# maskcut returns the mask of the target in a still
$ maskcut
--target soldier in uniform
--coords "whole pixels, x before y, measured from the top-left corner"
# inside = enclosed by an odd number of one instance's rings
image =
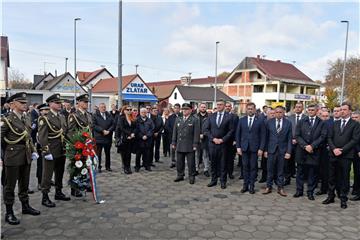
[[[6,178],[4,188],[4,201],[6,208],[5,221],[12,225],[16,225],[20,223],[14,214],[13,207],[15,196],[14,189],[15,191],[16,182],[18,182],[18,195],[22,205],[22,214],[39,215],[40,211],[36,210],[29,205],[28,189],[31,165],[31,160],[37,160],[38,155],[31,139],[31,122],[29,118],[25,113],[27,106],[27,96],[25,92],[21,92],[13,95],[8,99],[8,103],[11,103],[13,111],[8,114],[8,116],[1,119],[1,141],[4,145],[4,163]]]
[[[49,207],[54,207],[57,205],[50,200],[48,194],[50,191],[53,172],[55,172],[55,185],[56,191],[55,196],[55,200],[69,201],[71,199],[62,192],[62,184],[65,166],[65,149],[66,121],[64,116],[60,114],[61,106],[62,101],[59,94],[53,94],[45,100],[49,104],[50,110],[48,114],[40,117],[38,121],[38,140],[41,146],[43,158],[43,166],[41,187],[43,196],[42,199],[42,205]]]
[[[173,181],[179,182],[184,180],[185,160],[185,156],[187,161],[188,166],[189,180],[190,184],[194,184],[195,180],[195,174],[196,170],[195,165],[195,152],[198,146],[200,138],[200,124],[199,119],[195,116],[191,114],[192,108],[190,104],[184,103],[182,106],[183,116],[176,119],[173,132],[172,139],[172,148],[176,149],[177,155],[177,164],[176,162],[177,170],[177,178]]]
[[[74,135],[77,131],[82,130],[92,132],[92,118],[91,113],[87,112],[89,99],[89,95],[88,94],[85,94],[81,95],[76,98],[77,104],[77,109],[75,112],[70,114],[68,120],[68,136],[70,137]],[[71,195],[75,196],[76,197],[82,197],[82,195],[80,191],[76,191],[76,190],[72,188],[71,191]]]

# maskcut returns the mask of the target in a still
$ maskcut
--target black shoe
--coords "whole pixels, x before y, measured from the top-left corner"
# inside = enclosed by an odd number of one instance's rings
[[[135,167],[135,172],[139,172],[140,168],[139,167]]]
[[[315,199],[313,194],[308,194],[307,196],[309,200],[314,201]]]
[[[98,170],[98,173],[101,173],[102,171],[100,167]]]
[[[355,196],[349,199],[352,201],[360,201],[360,194]]]
[[[71,195],[75,197],[82,197],[83,195],[80,191],[75,189],[71,189]]]
[[[319,196],[327,193],[325,191],[321,191],[321,190],[317,192],[316,193],[315,195]]]
[[[145,170],[151,172],[152,171],[151,167],[145,167]]]
[[[47,193],[43,193],[42,201],[41,204],[47,207],[51,208],[56,207],[56,204],[50,200],[48,195]]]
[[[326,205],[329,204],[334,203],[335,202],[334,198],[328,198],[330,197],[327,198],[321,203]]]
[[[28,194],[34,194],[34,190],[32,190],[28,189]]]
[[[213,187],[217,185],[217,181],[212,181],[206,186],[209,187]]]
[[[230,174],[229,177],[229,179],[234,179],[234,175],[232,174]]]
[[[199,174],[199,172],[197,171],[195,171],[194,176],[198,176]]]
[[[154,165],[153,163],[149,165],[152,167],[156,167],[156,165]]]
[[[170,168],[175,168],[176,164],[175,166],[175,163],[172,163],[170,166]]]
[[[255,192],[254,188],[250,188],[249,191],[250,194],[255,194]]]
[[[26,202],[22,202],[22,214],[26,214],[33,215],[33,216],[40,215],[40,211],[39,211],[35,209],[30,206],[28,201],[24,201]]]
[[[9,213],[6,213],[5,218],[5,222],[9,223],[11,225],[16,225],[20,224],[20,222],[15,216],[13,212]]]
[[[245,193],[246,192],[250,190],[246,187],[244,187],[241,189],[241,193]]]
[[[204,175],[207,177],[210,177],[210,175],[208,171],[204,171]]]
[[[221,189],[226,189],[226,183],[222,182],[224,183],[221,183]]]
[[[347,202],[345,201],[341,201],[341,205],[340,205],[342,209],[346,209],[347,207]]]
[[[303,194],[304,193],[300,192],[297,191],[293,196],[294,198],[298,198],[303,196]]]
[[[182,177],[179,176],[173,181],[176,182],[184,181],[184,177]]]
[[[262,177],[259,181],[259,183],[265,183],[266,182],[266,178],[264,178]]]
[[[68,201],[72,200],[71,199],[71,198],[66,196],[61,190],[57,190],[55,194],[55,200]]]
[[[243,175],[240,175],[239,178],[240,180],[244,179]]]
[[[195,177],[190,177],[189,179],[189,183],[192,184],[196,183],[195,182]]]
[[[105,169],[110,172],[112,172],[112,169],[110,168]]]
[[[163,163],[163,161],[158,160],[154,161],[158,163]]]

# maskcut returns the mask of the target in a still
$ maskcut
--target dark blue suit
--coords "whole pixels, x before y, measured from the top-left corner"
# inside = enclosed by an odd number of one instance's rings
[[[277,180],[277,184],[279,188],[283,188],[284,182],[284,174],[283,176],[284,168],[284,161],[286,161],[284,158],[286,153],[291,153],[292,147],[292,126],[290,121],[282,117],[282,125],[281,130],[278,134],[276,129],[277,119],[275,118],[266,121],[266,143],[267,141],[266,150],[268,153],[268,161],[267,168],[268,172],[267,181],[267,187],[272,189],[273,178],[275,170],[276,172]],[[276,166],[276,169],[273,168]]]
[[[233,121],[233,126],[234,132],[233,130],[233,135],[229,141],[228,145],[227,143],[228,148],[227,167],[227,172],[229,176],[231,176],[233,175],[234,167],[234,161],[236,154],[236,145],[233,144],[236,139],[235,135],[237,126],[239,121],[239,117],[235,114],[231,113],[229,113]]]
[[[211,174],[213,183],[218,181],[216,180],[220,177],[221,183],[226,183],[227,178],[226,163],[227,150],[226,146],[232,140],[234,128],[233,130],[234,125],[232,117],[227,113],[223,112],[222,122],[219,127],[216,122],[218,113],[212,114],[209,119],[206,123],[205,128],[205,134],[209,140],[209,152],[211,168]],[[220,144],[215,144],[213,141],[214,138],[222,139],[224,143]]]
[[[260,119],[256,116],[253,116],[252,121],[251,127],[249,127],[248,121],[249,117],[245,116],[240,119],[237,127],[236,134],[236,147],[241,148],[242,152],[242,159],[244,182],[244,189],[254,189],[254,186],[257,173],[257,153],[259,149],[263,151],[265,146],[265,139],[266,133],[264,121]]]

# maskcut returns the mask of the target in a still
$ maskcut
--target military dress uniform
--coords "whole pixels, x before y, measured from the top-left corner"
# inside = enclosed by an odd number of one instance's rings
[[[43,196],[42,201],[42,205],[49,207],[55,207],[56,205],[49,198],[48,194],[50,191],[53,172],[55,172],[55,185],[56,191],[55,196],[55,200],[69,201],[71,199],[62,193],[63,184],[62,184],[65,166],[65,137],[67,129],[65,117],[58,112],[51,109],[47,115],[39,117],[38,122],[38,140],[41,146],[43,161],[43,166],[41,187]],[[56,102],[60,104],[61,102],[60,94],[55,94],[46,99],[47,104],[48,103]]]
[[[15,198],[14,189],[15,191],[16,182],[18,182],[18,196],[22,204],[22,214],[39,215],[41,212],[34,209],[29,205],[28,189],[31,165],[31,161],[37,159],[38,155],[31,139],[31,119],[25,114],[14,110],[1,119],[1,140],[4,147],[2,156],[4,160],[5,176],[6,176],[4,186],[3,192],[6,209],[5,221],[13,225],[19,224],[20,222],[15,216],[13,212],[13,206]],[[27,103],[26,97],[28,97],[24,91],[13,95],[8,99],[8,103],[16,101],[24,104]]]
[[[178,182],[184,180],[185,160],[186,157],[188,168],[189,180],[190,184],[194,184],[195,178],[196,169],[195,162],[195,151],[199,144],[200,138],[200,123],[199,119],[195,116],[191,114],[186,118],[183,116],[176,119],[173,132],[172,138],[172,142],[173,146],[176,146],[177,160],[176,164],[177,170],[177,178],[173,181]],[[181,108],[191,108],[191,104],[184,103]]]
[[[82,111],[78,108],[74,113],[70,113],[68,119],[68,137],[70,138],[80,130],[92,132],[93,123],[92,122],[92,118],[91,114],[86,111]],[[88,102],[89,100],[89,96],[88,94],[85,94],[81,95],[76,98],[77,102]],[[71,195],[78,197],[82,196],[81,192],[77,191],[73,188],[71,190]]]

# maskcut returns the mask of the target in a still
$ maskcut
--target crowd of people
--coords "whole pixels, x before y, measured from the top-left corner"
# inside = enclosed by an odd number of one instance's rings
[[[102,173],[104,164],[106,171],[111,171],[111,149],[114,144],[121,157],[124,175],[143,170],[150,171],[160,162],[161,142],[163,156],[171,159],[169,168],[176,168],[177,174],[173,182],[185,181],[185,162],[187,162],[189,184],[195,184],[197,175],[202,174],[210,179],[207,187],[214,187],[220,182],[221,190],[226,188],[228,179],[234,179],[234,166],[237,159],[240,170],[239,179],[243,179],[242,193],[255,194],[255,185],[257,181],[265,184],[262,194],[270,194],[276,184],[279,196],[287,197],[285,187],[291,183],[292,178],[296,178],[296,191],[293,197],[298,198],[304,195],[304,184],[307,183],[306,193],[308,200],[314,200],[316,196],[328,194],[323,204],[333,203],[337,194],[341,208],[346,208],[350,189],[351,163],[354,177],[351,200],[360,201],[360,113],[352,110],[352,106],[345,102],[331,111],[325,107],[320,107],[316,104],[308,104],[305,112],[303,103],[298,102],[290,115],[287,115],[284,106],[270,107],[264,105],[261,112],[252,102],[246,103],[246,114],[240,117],[235,112],[231,103],[219,99],[215,109],[208,109],[206,103],[198,103],[196,110],[189,103],[179,104],[162,109],[159,105],[148,105],[138,108],[125,105],[118,110],[114,103],[108,112],[104,103],[98,104],[92,113],[88,112],[89,95],[85,94],[78,97],[76,107],[71,106],[70,102],[64,102],[59,94],[55,94],[46,99],[44,104],[30,104],[31,108],[27,109],[26,93],[17,93],[8,98],[6,108],[2,109],[1,131],[2,149],[1,158],[4,162],[3,183],[6,210],[5,221],[11,224],[20,224],[13,211],[15,184],[19,185],[19,198],[22,203],[22,214],[40,215],[40,212],[29,205],[29,183],[31,162],[36,160],[38,185],[43,195],[41,204],[50,208],[57,206],[49,197],[51,185],[55,185],[55,200],[70,201],[69,197],[62,192],[65,163],[65,140],[81,129],[89,129],[96,141],[96,150],[98,158],[98,173]],[[82,193],[75,189],[71,189],[71,196],[81,197]],[[135,167],[130,163],[135,154]],[[105,161],[101,158],[104,150]],[[54,182],[51,180],[54,172]]]

